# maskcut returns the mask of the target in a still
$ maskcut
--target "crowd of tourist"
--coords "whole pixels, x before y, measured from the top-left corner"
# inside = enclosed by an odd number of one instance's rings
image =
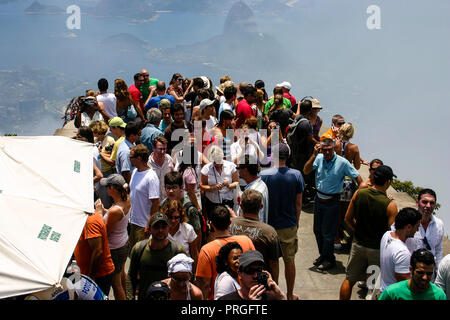
[[[221,77],[217,86],[206,76],[188,79],[176,72],[168,83],[154,78],[144,69],[134,75],[134,83],[129,86],[121,78],[114,81],[113,92],[108,92],[108,80],[98,80],[98,92],[88,90],[77,106],[74,119],[78,132],[75,138],[94,144],[95,213],[89,216],[74,253],[81,274],[92,280],[106,297],[112,289],[115,300],[205,299],[238,300],[299,300],[294,290],[296,279],[295,257],[298,251],[298,232],[302,208],[307,205],[314,208],[314,233],[319,256],[310,264],[323,273],[336,267],[335,251],[345,245],[343,230],[349,230],[353,236],[346,276],[339,293],[340,299],[350,299],[353,284],[370,287],[368,266],[380,266],[381,299],[443,299],[450,294],[449,258],[442,259],[443,222],[433,214],[437,196],[432,189],[424,189],[418,197],[417,207],[398,210],[394,199],[386,193],[395,176],[391,168],[378,159],[368,162],[362,158],[358,146],[351,141],[356,127],[339,114],[332,116],[330,130],[322,130],[323,120],[318,114],[323,108],[317,97],[293,97],[291,83],[284,81],[268,92],[262,79],[252,83],[236,82],[228,76]],[[286,293],[279,288],[279,258],[283,259]],[[358,171],[362,165],[369,166],[370,178],[364,182]],[[124,266],[128,257],[131,262],[127,272]]]

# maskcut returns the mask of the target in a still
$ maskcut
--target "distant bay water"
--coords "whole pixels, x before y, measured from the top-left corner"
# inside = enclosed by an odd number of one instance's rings
[[[255,12],[255,20],[260,31],[276,38],[296,59],[294,63],[287,64],[282,57],[267,61],[266,65],[277,66],[277,76],[265,73],[264,67],[249,66],[228,74],[237,81],[253,81],[260,78],[266,81],[266,89],[270,93],[275,85],[282,81],[290,81],[293,86],[292,94],[298,98],[309,95],[319,98],[324,109],[319,113],[326,125],[330,124],[332,114],[340,113],[356,127],[353,142],[358,144],[362,155],[366,160],[380,158],[393,168],[400,180],[412,180],[415,185],[435,189],[442,207],[438,214],[444,221],[446,233],[450,234],[450,171],[446,169],[450,153],[446,139],[450,114],[448,85],[450,81],[450,21],[448,17],[450,1],[438,0],[428,3],[419,0],[377,1],[341,0],[310,0],[315,6],[262,14]],[[216,85],[220,76],[228,73],[227,69],[217,69],[195,64],[162,64],[152,61],[151,54],[137,55],[127,51],[132,44],[116,45],[108,49],[102,48],[98,43],[115,35],[129,34],[152,48],[175,48],[204,41],[221,33],[227,13],[214,15],[162,13],[153,21],[135,25],[130,18],[105,18],[82,16],[81,30],[67,30],[66,24],[67,15],[27,15],[23,13],[24,3],[20,4],[0,6],[0,69],[14,69],[22,65],[52,70],[86,82],[85,88],[96,87],[97,78],[106,77],[111,81],[120,76],[131,84],[133,74],[145,66],[156,77],[168,82],[172,73],[179,72],[188,77],[204,74],[211,76]],[[381,30],[368,30],[366,8],[376,2],[381,8]],[[249,48],[236,34],[237,49],[250,56],[258,55],[258,50],[273,50],[273,44],[269,43],[262,49]]]

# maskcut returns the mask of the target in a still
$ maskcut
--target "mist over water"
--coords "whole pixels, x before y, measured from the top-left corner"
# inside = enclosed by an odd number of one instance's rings
[[[21,0],[0,6],[0,70],[15,70],[24,65],[64,74],[68,81],[79,81],[73,91],[69,91],[66,100],[49,95],[43,98],[60,102],[62,108],[74,95],[82,95],[85,89],[94,88],[100,76],[109,79],[111,92],[115,78],[123,78],[130,86],[134,74],[144,67],[149,70],[152,77],[169,82],[173,73],[178,72],[189,78],[207,74],[216,86],[221,76],[229,74],[235,82],[263,79],[270,94],[274,86],[281,81],[289,81],[293,86],[291,93],[298,99],[307,95],[317,97],[324,108],[320,113],[325,125],[329,125],[333,114],[339,113],[355,125],[355,135],[352,142],[358,144],[363,159],[380,158],[394,170],[400,180],[411,180],[415,185],[434,189],[442,206],[437,215],[445,221],[447,235],[450,228],[450,194],[448,162],[448,142],[444,140],[450,118],[449,98],[450,70],[450,2],[446,0],[423,1],[415,0],[307,0],[291,1],[292,7],[285,6],[288,1],[244,1],[252,10],[255,30],[250,33],[236,31],[232,37],[223,34],[228,11],[235,1],[222,1],[222,7],[216,10],[194,13],[159,13],[153,22],[135,23],[131,18],[103,17],[82,14],[81,30],[67,30],[66,24],[67,15],[26,15],[23,11],[33,1]],[[24,134],[51,134],[63,124],[55,115],[47,117],[37,125],[24,117]],[[381,8],[381,30],[369,30],[366,23],[370,15],[366,11],[371,4]],[[41,0],[41,4],[58,6],[64,9],[69,5],[94,6],[100,1],[51,1]],[[0,133],[6,133],[3,124]]]

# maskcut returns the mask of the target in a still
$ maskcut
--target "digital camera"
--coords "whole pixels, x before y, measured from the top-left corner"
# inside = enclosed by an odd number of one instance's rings
[[[268,275],[265,273],[261,271],[260,270],[255,278],[256,282],[257,280],[258,285],[264,285],[266,289],[267,287],[268,289]]]

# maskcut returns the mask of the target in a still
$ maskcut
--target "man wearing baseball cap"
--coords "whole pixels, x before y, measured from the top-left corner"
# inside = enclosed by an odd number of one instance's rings
[[[269,272],[265,270],[265,263],[262,254],[256,250],[250,250],[243,252],[239,259],[238,276],[242,287],[236,291],[220,297],[218,300],[286,300],[286,295],[281,290],[272,278]]]
[[[169,222],[167,216],[158,212],[151,216],[149,223],[151,234],[150,239],[143,240],[135,244],[130,255],[130,264],[127,276],[127,300],[134,300],[137,294],[138,300],[144,299],[151,283],[167,278],[168,270],[167,263],[171,258],[180,253],[186,253],[183,248],[179,243],[172,241],[168,239],[169,227]]]
[[[283,97],[287,98],[291,103],[292,107],[296,105],[296,98],[290,94],[290,91],[292,87],[290,82],[284,81],[281,83],[276,85],[277,87],[281,87],[283,91]]]
[[[153,301],[170,300],[170,290],[167,284],[161,281],[154,281],[148,288],[145,300],[149,301]]]
[[[208,99],[203,99],[200,103],[199,107],[200,107],[201,116],[201,120],[205,120],[206,122],[206,129],[209,133],[209,130],[215,126],[218,122],[217,118],[215,116],[216,114],[214,105],[216,101]]]

